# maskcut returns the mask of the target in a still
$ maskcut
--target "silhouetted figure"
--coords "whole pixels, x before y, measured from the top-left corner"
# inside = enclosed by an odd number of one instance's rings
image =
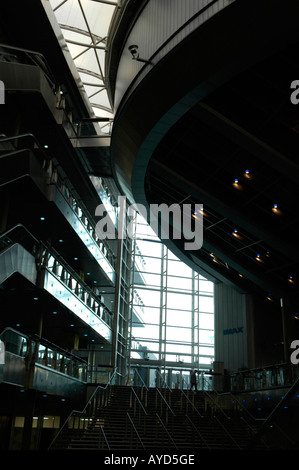
[[[191,390],[192,390],[194,386],[195,390],[196,392],[197,390],[197,379],[196,374],[198,371],[196,370],[194,371],[192,371],[190,377]]]

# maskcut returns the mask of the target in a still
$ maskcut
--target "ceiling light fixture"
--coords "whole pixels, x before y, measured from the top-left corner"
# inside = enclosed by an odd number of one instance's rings
[[[237,178],[235,178],[233,182],[233,185],[235,189],[241,190],[242,188],[242,187],[239,182],[239,179]]]
[[[278,208],[278,204],[276,202],[274,205],[273,203],[272,212],[277,215],[282,215],[282,211]]]
[[[242,239],[242,236],[239,234],[237,229],[234,229],[232,233],[232,237],[233,236],[238,239]]]
[[[291,274],[288,279],[288,283],[289,281],[292,285],[293,284],[295,283],[293,279],[293,277]]]

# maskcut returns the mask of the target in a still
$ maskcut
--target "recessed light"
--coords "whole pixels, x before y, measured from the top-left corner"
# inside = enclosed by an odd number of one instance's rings
[[[282,211],[279,208],[277,203],[275,203],[274,205],[273,203],[272,212],[277,215],[282,215]]]
[[[237,178],[235,178],[233,182],[234,189],[235,188],[239,190],[243,189],[242,188],[242,187],[239,182],[239,179]]]
[[[237,229],[234,229],[232,233],[232,234],[235,238],[240,239],[242,238],[240,234],[239,234]]]
[[[244,177],[248,179],[252,179],[252,175],[251,175],[249,170],[248,169],[244,171]]]
[[[78,257],[74,257],[74,260],[78,260]]]
[[[45,143],[44,148],[48,148],[48,145],[46,144]]]
[[[45,220],[45,217],[41,216],[43,217],[40,217],[40,220],[43,221]]]
[[[294,283],[293,277],[291,274],[288,279],[288,282],[292,283],[293,285]]]

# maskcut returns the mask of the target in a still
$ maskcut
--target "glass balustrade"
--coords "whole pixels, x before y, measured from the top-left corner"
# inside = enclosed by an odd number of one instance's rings
[[[110,327],[112,327],[112,313],[101,301],[99,297],[95,295],[92,291],[70,267],[67,268],[59,262],[57,258],[45,247],[43,247],[41,257],[41,267],[45,268],[51,272],[56,278],[66,286],[69,291],[83,302],[87,308],[91,310],[93,313]]]
[[[5,353],[10,353],[23,358],[29,363],[39,364],[56,371],[80,380],[85,382],[87,379],[87,363],[83,360],[70,353],[69,353],[54,345],[42,339],[39,341],[10,328],[6,328],[0,335],[0,340],[4,343],[5,349]]]

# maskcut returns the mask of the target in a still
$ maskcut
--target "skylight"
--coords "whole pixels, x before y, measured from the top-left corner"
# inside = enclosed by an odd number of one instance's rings
[[[111,133],[111,128],[113,117],[113,111],[109,102],[107,91],[107,86],[105,76],[105,58],[107,39],[110,23],[115,10],[118,4],[118,1],[102,0],[50,0],[50,4],[52,8],[80,77],[84,86],[93,111],[96,117],[102,119],[109,119],[109,121],[103,121],[99,123],[102,131],[107,134]]]

